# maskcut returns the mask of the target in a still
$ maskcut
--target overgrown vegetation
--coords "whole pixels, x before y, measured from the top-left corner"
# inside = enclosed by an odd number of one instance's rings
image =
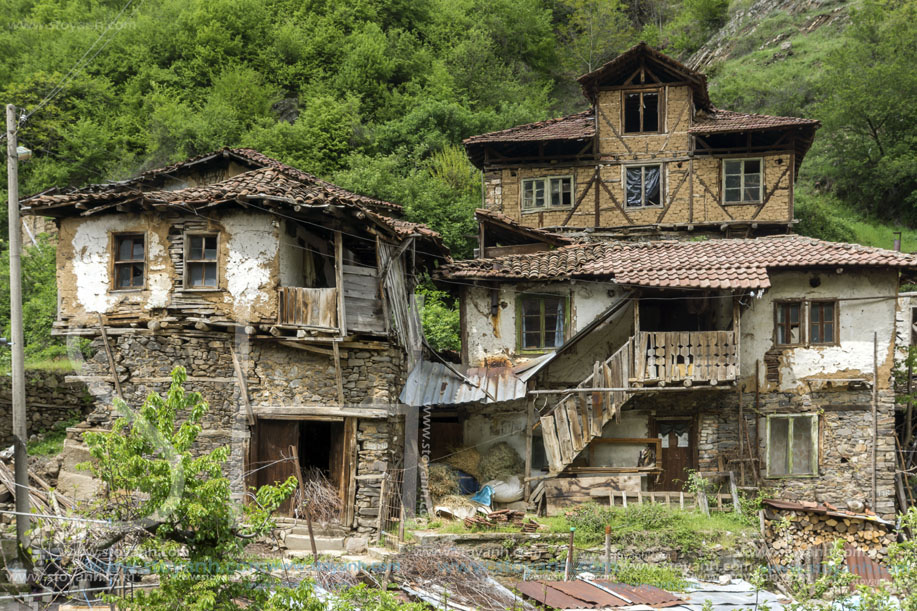
[[[68,418],[64,420],[56,422],[51,429],[44,431],[38,433],[36,441],[29,441],[27,445],[28,454],[31,456],[56,456],[60,454],[63,448],[63,444],[66,437],[66,429],[79,423],[82,419],[82,415],[78,413],[74,413]]]

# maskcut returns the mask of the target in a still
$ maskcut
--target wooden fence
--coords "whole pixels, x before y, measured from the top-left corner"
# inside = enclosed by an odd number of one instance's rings
[[[738,361],[738,345],[736,333],[732,331],[707,331],[705,332],[640,332],[637,339],[636,360],[636,378],[641,381],[654,381],[668,383],[701,381],[714,383],[736,380]]]

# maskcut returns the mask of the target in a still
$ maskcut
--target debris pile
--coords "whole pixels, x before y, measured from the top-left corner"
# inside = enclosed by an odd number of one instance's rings
[[[499,442],[490,448],[480,461],[480,476],[479,481],[504,480],[510,477],[521,475],[524,471],[524,461],[516,450],[506,442]]]
[[[523,521],[524,515],[524,511],[505,509],[492,512],[485,515],[468,517],[463,520],[464,525],[469,528],[495,529],[502,526],[511,525],[519,527],[522,532],[535,532],[542,526],[532,518],[527,521]]]
[[[303,488],[295,491],[293,502],[294,517],[305,520],[307,504],[312,514],[312,519],[324,524],[330,523],[340,519],[343,505],[340,495],[321,470],[314,467],[303,471]]]

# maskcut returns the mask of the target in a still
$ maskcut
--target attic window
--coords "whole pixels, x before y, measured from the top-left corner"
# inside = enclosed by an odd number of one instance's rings
[[[528,179],[522,180],[522,211],[539,211],[548,208],[566,208],[572,206],[573,188],[573,176],[559,176]]]
[[[659,132],[660,114],[659,92],[655,90],[630,93],[624,93],[624,133]]]
[[[763,163],[761,159],[740,159],[736,160],[725,160],[724,165],[724,203],[757,203],[762,201],[762,171]]]
[[[642,166],[625,166],[626,192],[626,205],[629,208],[661,206],[661,165],[646,165]]]
[[[185,286],[192,289],[217,288],[218,284],[217,249],[217,235],[213,234],[207,235],[186,235],[185,280]]]
[[[143,234],[117,234],[115,238],[114,247],[114,266],[115,288],[119,290],[143,289],[145,282],[145,239]]]

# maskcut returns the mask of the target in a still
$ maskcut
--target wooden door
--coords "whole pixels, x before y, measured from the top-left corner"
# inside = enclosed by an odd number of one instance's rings
[[[661,441],[661,459],[663,472],[655,484],[655,489],[663,491],[676,491],[683,490],[688,477],[688,471],[696,468],[695,460],[694,425],[694,420],[690,418],[672,420],[659,420],[655,421],[656,435]]]
[[[299,443],[300,431],[298,422],[285,420],[258,420],[256,427],[257,433],[257,458],[253,467],[257,469],[256,486],[267,485],[285,481],[289,476],[295,476],[295,469],[293,460],[280,460],[284,457],[290,458],[290,445],[299,451]],[[290,515],[293,500],[289,497],[278,510],[279,514]]]

